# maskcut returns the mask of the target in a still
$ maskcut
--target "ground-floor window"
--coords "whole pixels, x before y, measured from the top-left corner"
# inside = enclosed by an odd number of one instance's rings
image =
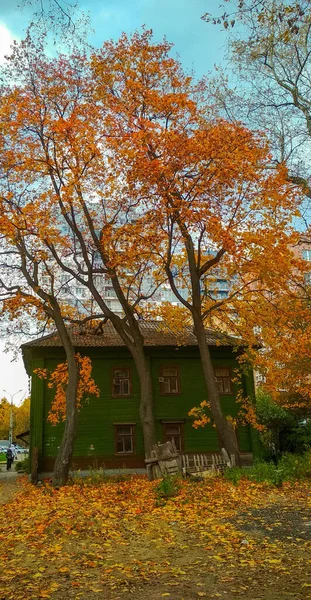
[[[164,442],[174,440],[177,451],[181,452],[183,449],[183,422],[166,422],[168,423],[163,422],[163,432]]]
[[[135,424],[115,424],[115,448],[116,454],[127,454],[134,453],[134,436]]]

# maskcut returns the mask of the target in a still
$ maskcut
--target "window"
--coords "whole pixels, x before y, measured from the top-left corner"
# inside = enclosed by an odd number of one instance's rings
[[[163,423],[164,436],[164,441],[174,441],[177,451],[182,451],[183,447],[183,423],[176,423],[170,422],[172,423]]]
[[[302,258],[308,261],[311,261],[311,250],[302,250]]]
[[[180,385],[179,378],[178,367],[162,367],[160,371],[160,376],[159,378],[161,394],[163,395],[176,394],[180,394]]]
[[[228,368],[215,368],[215,378],[218,385],[219,393],[222,394],[231,394],[231,388],[230,369]]]
[[[126,368],[113,368],[113,376],[112,395],[119,397],[129,396],[131,393],[131,386],[130,369]]]
[[[120,424],[115,426],[115,438],[116,454],[129,454],[134,453],[134,432],[135,424]]]
[[[77,287],[76,289],[76,293],[79,298],[86,298],[87,296],[86,290],[82,287]]]

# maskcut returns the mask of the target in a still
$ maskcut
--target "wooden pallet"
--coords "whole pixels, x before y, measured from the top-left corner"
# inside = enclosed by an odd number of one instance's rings
[[[171,476],[181,472],[181,463],[180,456],[177,452],[174,440],[162,444],[160,443],[154,445],[149,456],[145,460],[148,478],[150,480]]]
[[[191,474],[203,473],[207,471],[217,472],[221,472],[228,468],[235,466],[235,458],[233,454],[230,459],[227,453],[223,448],[220,453],[210,454],[194,454],[190,455],[186,454],[182,455],[182,472],[184,476]]]

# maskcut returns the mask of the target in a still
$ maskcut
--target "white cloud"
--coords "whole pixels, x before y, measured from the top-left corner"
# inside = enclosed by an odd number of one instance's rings
[[[11,54],[11,46],[13,43],[14,39],[19,40],[18,36],[14,36],[12,32],[6,27],[6,25],[0,22],[0,64],[5,62],[4,61],[4,57],[7,55]]]

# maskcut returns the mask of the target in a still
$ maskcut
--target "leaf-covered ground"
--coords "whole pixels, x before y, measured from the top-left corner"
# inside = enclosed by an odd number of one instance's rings
[[[110,482],[97,485],[75,484],[56,491],[49,486],[35,487],[23,480],[12,491],[13,496],[0,507],[0,558],[3,568],[0,578],[0,600],[12,600],[50,598],[54,600],[74,599],[79,600],[155,599],[184,600],[211,598],[258,600],[299,600],[311,598],[311,484],[302,483],[275,488],[243,481],[236,487],[220,478],[199,483],[183,482],[177,496],[167,500],[160,500],[155,491],[156,483],[149,483],[142,477],[122,482]],[[6,482],[0,483],[0,496],[4,497]]]

